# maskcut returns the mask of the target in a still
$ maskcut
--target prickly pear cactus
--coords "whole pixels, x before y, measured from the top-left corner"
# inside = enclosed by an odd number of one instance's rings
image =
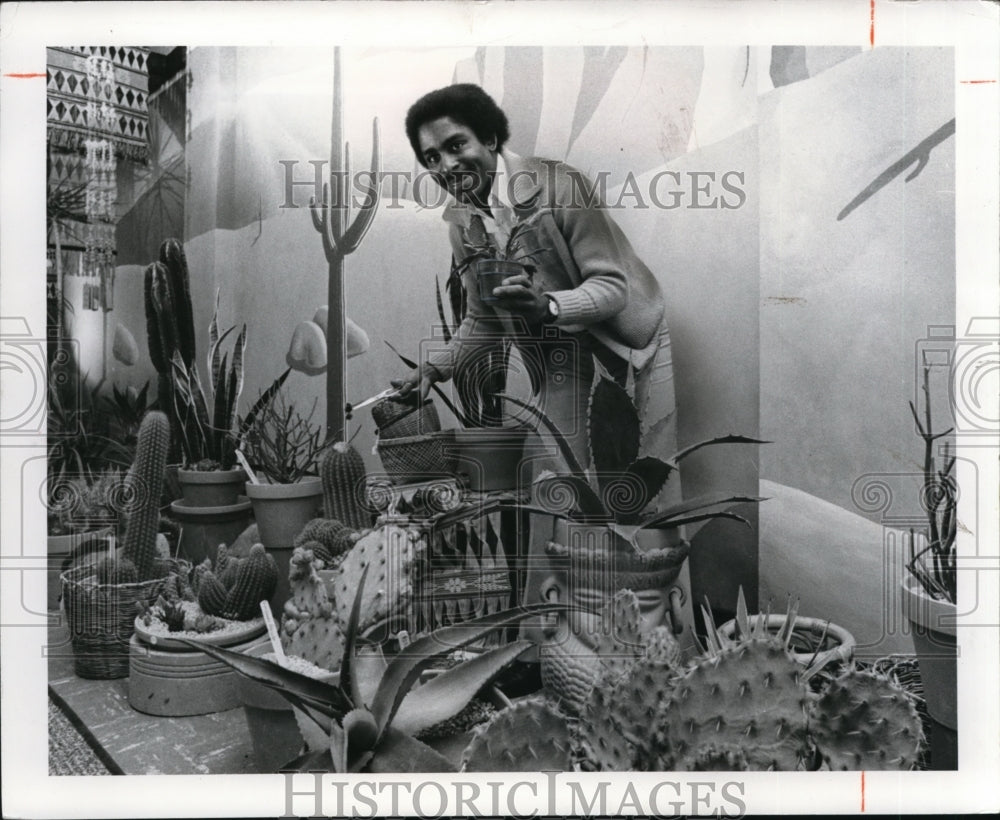
[[[599,684],[593,687],[585,703],[579,720],[575,723],[574,742],[581,769],[589,771],[626,771],[636,769],[640,758],[636,747],[619,718],[620,705],[615,694],[610,693]]]
[[[730,746],[710,744],[702,748],[692,763],[691,771],[706,772],[723,772],[746,771],[748,767],[746,757],[742,749]]]
[[[542,699],[533,698],[516,703],[497,713],[491,720],[477,728],[462,757],[462,770],[474,772],[553,771],[566,771],[572,768],[570,731],[566,718]]]
[[[807,709],[809,698],[801,667],[779,641],[755,638],[725,646],[696,661],[674,684],[670,697],[660,708],[654,741],[661,757],[658,769],[688,771],[698,764],[699,757],[708,746],[742,750],[749,770],[797,770],[807,753]]]
[[[414,528],[406,528],[393,524],[386,524],[358,540],[346,555],[335,575],[334,588],[334,599],[340,623],[347,624],[361,576],[366,567],[370,567],[363,593],[358,627],[362,631],[378,622],[395,615],[404,615],[408,612],[413,593],[413,578],[415,571],[415,556],[425,548],[424,531]]]
[[[291,596],[284,606],[281,628],[282,643],[286,654],[304,658],[319,667],[332,671],[339,669],[343,653],[344,638],[335,606],[329,595],[326,583],[319,574],[317,562],[312,552],[301,547],[294,550],[290,563],[289,580]]]
[[[832,681],[812,707],[810,726],[813,738],[825,762],[834,770],[908,770],[914,768],[923,740],[922,726],[910,695],[888,677],[870,672],[849,670]]]
[[[360,530],[371,526],[372,517],[364,502],[366,495],[366,474],[363,459],[354,447],[345,442],[338,442],[326,451],[320,462],[320,474],[323,490],[325,517],[339,521],[356,530]]]

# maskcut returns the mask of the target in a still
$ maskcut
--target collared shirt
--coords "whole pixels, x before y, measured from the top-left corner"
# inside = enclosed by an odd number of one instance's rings
[[[442,217],[445,221],[457,224],[468,231],[474,214],[480,216],[495,248],[500,251],[505,250],[515,223],[515,213],[509,197],[507,181],[507,166],[502,154],[498,152],[496,170],[488,199],[489,213],[469,203],[455,201],[445,208]]]

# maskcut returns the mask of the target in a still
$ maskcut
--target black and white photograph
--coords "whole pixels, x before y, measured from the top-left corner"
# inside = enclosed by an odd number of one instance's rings
[[[539,2],[148,3],[6,3],[2,10],[0,401],[4,802],[11,817],[296,816],[740,816],[756,813],[946,813],[1000,809],[997,738],[1000,385],[998,6],[979,2]]]

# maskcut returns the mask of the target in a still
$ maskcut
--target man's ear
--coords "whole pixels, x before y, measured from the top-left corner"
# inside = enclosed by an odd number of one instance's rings
[[[496,152],[497,150],[497,139],[495,135],[485,142],[485,146],[490,150]]]

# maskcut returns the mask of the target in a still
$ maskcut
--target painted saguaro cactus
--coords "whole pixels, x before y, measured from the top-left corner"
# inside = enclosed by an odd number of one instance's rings
[[[320,233],[328,266],[328,303],[329,309],[327,334],[328,356],[327,379],[327,435],[343,437],[345,429],[346,376],[346,354],[347,348],[344,297],[344,266],[346,257],[356,249],[372,224],[378,205],[381,162],[378,118],[373,119],[371,174],[364,203],[354,212],[351,201],[352,181],[349,144],[344,142],[342,76],[339,46],[334,48],[334,82],[331,138],[330,182],[323,185],[323,202],[310,201],[310,211],[314,227]]]

